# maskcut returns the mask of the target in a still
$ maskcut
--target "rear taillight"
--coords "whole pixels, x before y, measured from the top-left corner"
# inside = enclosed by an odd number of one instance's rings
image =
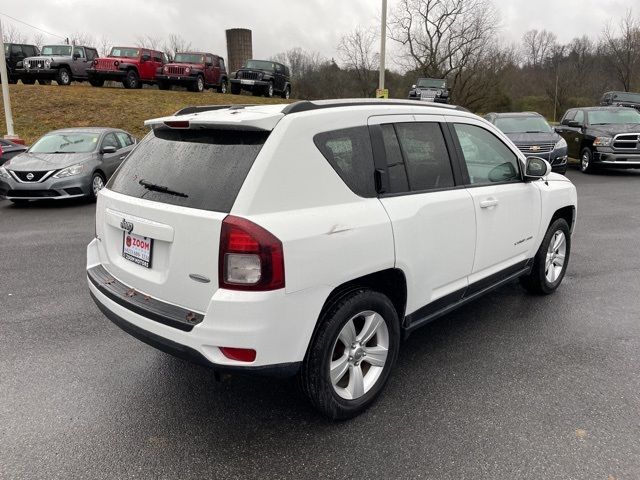
[[[282,243],[268,231],[252,222],[242,218],[227,215],[222,224],[219,255],[219,287],[227,289],[253,291],[267,291],[280,289],[285,287],[284,257]]]

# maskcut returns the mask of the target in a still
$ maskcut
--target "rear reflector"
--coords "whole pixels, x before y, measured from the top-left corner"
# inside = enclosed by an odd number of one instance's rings
[[[255,361],[256,355],[256,351],[252,349],[247,349],[228,347],[219,347],[224,356],[232,360],[244,362],[251,362]]]

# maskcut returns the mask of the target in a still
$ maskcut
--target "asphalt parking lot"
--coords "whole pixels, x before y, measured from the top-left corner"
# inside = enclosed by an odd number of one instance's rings
[[[168,356],[128,336],[102,316],[89,297],[84,271],[85,247],[93,235],[93,205],[84,202],[39,204],[20,208],[0,200],[0,478],[226,478],[361,478],[490,479],[640,479],[640,232],[640,172],[613,172],[589,177],[572,169],[568,174],[578,187],[579,215],[568,274],[558,293],[548,297],[528,296],[516,282],[433,323],[412,335],[403,347],[396,370],[381,399],[365,414],[347,423],[330,423],[318,415],[297,390],[293,381],[235,377],[218,384],[209,370]]]

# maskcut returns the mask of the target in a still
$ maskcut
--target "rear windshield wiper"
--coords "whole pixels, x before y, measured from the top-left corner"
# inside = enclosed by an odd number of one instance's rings
[[[166,186],[158,185],[148,182],[142,179],[138,183],[148,190],[160,192],[184,198],[188,198],[188,195],[184,193],[175,191],[170,189]]]

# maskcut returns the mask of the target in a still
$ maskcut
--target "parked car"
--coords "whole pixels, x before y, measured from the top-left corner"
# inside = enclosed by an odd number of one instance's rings
[[[562,174],[566,173],[567,167],[567,143],[547,122],[543,116],[535,112],[514,112],[512,113],[489,113],[484,117],[490,122],[500,129],[525,155],[533,155],[547,160],[552,166],[553,171]]]
[[[93,199],[136,144],[136,138],[122,130],[110,128],[72,128],[49,132],[36,141],[27,151],[12,158],[0,168],[0,198],[8,199],[15,203],[24,203],[30,200],[49,199],[65,199],[85,196]]]
[[[603,96],[601,102],[601,106],[613,106],[630,107],[635,109],[640,110],[640,93],[612,91],[613,92],[606,92]]]
[[[26,146],[9,141],[10,140],[0,139],[0,166],[2,165],[15,156],[27,150]]]
[[[53,80],[64,87],[74,81],[82,82],[88,80],[87,70],[98,56],[98,52],[95,48],[84,46],[58,45],[48,45],[43,47],[40,55],[24,59],[22,66],[17,69],[17,74],[24,83],[34,83],[36,79],[40,84],[48,84]]]
[[[581,171],[588,173],[592,173],[600,167],[621,168],[640,168],[640,112],[631,108],[619,107],[588,107],[569,109],[563,116],[560,126],[556,127],[556,131],[565,139],[568,145],[568,156],[575,158],[579,158]]]
[[[156,76],[159,88],[164,90],[170,89],[172,85],[186,86],[189,91],[197,92],[201,92],[208,88],[214,88],[220,93],[226,93],[228,80],[225,64],[223,59],[216,55],[210,53],[190,52],[176,53],[173,62],[167,64],[158,70]]]
[[[17,74],[16,69],[26,57],[34,57],[39,55],[39,50],[35,45],[11,43],[4,43],[5,58],[7,66],[8,83],[15,84],[20,77]]]
[[[291,82],[289,68],[278,62],[259,60],[248,60],[244,66],[233,74],[230,81],[232,94],[240,94],[242,90],[250,91],[255,96],[263,96],[272,97],[277,94],[286,99],[290,98],[291,92]]]
[[[166,54],[160,51],[136,47],[113,47],[110,53],[107,57],[96,59],[88,72],[92,86],[102,87],[105,81],[114,81],[121,82],[125,88],[132,89],[141,88],[143,84],[153,84],[157,82],[156,74],[168,61]]]
[[[447,104],[449,101],[450,92],[448,88],[446,79],[436,78],[419,78],[415,85],[414,84],[409,92],[408,98],[411,100],[421,100]]]
[[[566,177],[552,173],[549,163],[539,158],[527,158],[493,125],[461,108],[405,101],[339,100],[274,105],[188,108],[172,116],[146,122],[152,129],[100,193],[96,213],[96,236],[87,249],[87,275],[91,295],[103,313],[126,332],[164,351],[223,371],[298,376],[312,403],[329,418],[340,419],[356,415],[373,402],[382,389],[397,358],[402,336],[492,289],[519,278],[529,290],[548,294],[558,289],[568,265],[576,207],[576,189]]]

